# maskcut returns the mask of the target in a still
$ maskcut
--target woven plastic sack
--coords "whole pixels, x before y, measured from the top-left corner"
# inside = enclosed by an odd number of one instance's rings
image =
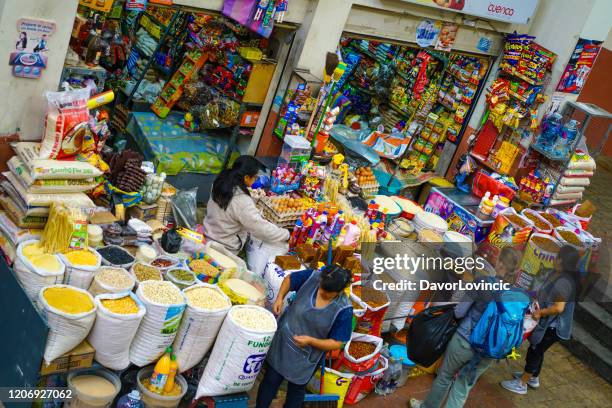
[[[102,294],[95,297],[96,313],[96,319],[92,329],[88,337],[88,340],[95,350],[95,360],[107,368],[114,370],[122,370],[128,367],[130,363],[129,354],[130,345],[146,312],[144,305],[131,291],[130,293],[112,294]],[[120,314],[112,312],[104,307],[101,301],[108,299],[118,299],[126,296],[130,296],[135,301],[138,306],[138,312],[133,314]]]
[[[38,240],[29,240],[21,243],[17,248],[17,257],[14,266],[14,271],[30,300],[36,301],[39,293],[42,288],[50,285],[62,283],[64,274],[65,268],[59,257],[55,256],[60,264],[60,269],[57,271],[47,271],[43,269],[35,267],[23,254],[23,248],[28,245],[38,243]]]
[[[130,362],[140,367],[150,364],[159,359],[167,347],[173,343],[175,338],[186,306],[186,301],[181,291],[173,284],[169,282],[164,282],[164,284],[181,294],[183,302],[175,304],[164,304],[155,302],[147,299],[142,292],[142,287],[155,281],[141,282],[136,292],[137,297],[144,304],[147,311],[130,346],[129,353]]]
[[[368,371],[378,362],[383,344],[382,338],[375,336],[357,333],[352,333],[351,338],[345,345],[343,353],[333,366],[334,369],[339,370],[343,367],[348,369],[350,372],[359,373]],[[357,358],[351,355],[349,350],[353,341],[368,343],[375,345],[374,351],[367,355]]]
[[[100,277],[99,273],[96,273],[88,289],[90,293],[94,296],[101,294],[125,293],[130,291],[134,288],[136,281],[135,277],[129,273],[126,269],[122,268],[110,267],[106,266],[98,270],[98,271],[110,269],[118,270],[131,280],[131,284],[126,287],[115,287],[108,284],[102,281]]]
[[[363,374],[356,374],[352,379],[344,401],[347,404],[352,405],[357,403],[363,399],[373,391],[377,383],[383,376],[388,367],[388,360],[381,355],[377,365],[373,371]]]
[[[212,289],[219,293],[227,302],[227,306],[219,309],[206,309],[195,307],[187,302],[187,306],[174,342],[173,349],[178,365],[180,372],[184,372],[198,364],[213,345],[216,337],[227,314],[231,307],[231,303],[228,297],[215,285],[203,284],[198,284],[183,290],[183,294],[200,287],[204,287]]]
[[[38,301],[42,308],[48,324],[49,330],[44,353],[44,360],[48,365],[54,360],[74,348],[86,338],[94,322],[96,314],[96,309],[93,297],[86,291],[82,289],[62,284],[46,286],[40,290],[38,296]],[[51,287],[67,287],[85,294],[89,297],[94,305],[91,311],[78,314],[68,314],[49,305],[43,295],[44,290]]]
[[[265,271],[266,265],[270,259],[278,255],[285,255],[288,251],[288,243],[267,243],[254,238],[251,238],[248,242],[246,252],[248,269],[260,276],[263,276]]]
[[[225,395],[248,391],[251,389],[261,369],[276,329],[269,331],[256,331],[244,328],[238,325],[232,316],[232,311],[244,308],[253,308],[266,310],[257,306],[240,305],[232,307],[224,321],[219,333],[206,367],[198,385],[196,397]]]
[[[64,280],[64,284],[74,286],[83,289],[88,289],[90,286],[95,274],[99,269],[101,265],[101,257],[98,252],[92,249],[87,249],[95,255],[97,260],[96,265],[91,266],[81,265],[72,265],[71,263],[63,254],[59,254],[60,259],[65,266]]]

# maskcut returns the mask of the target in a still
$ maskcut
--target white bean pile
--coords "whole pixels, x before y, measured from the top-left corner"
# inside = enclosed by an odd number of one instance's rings
[[[96,279],[101,283],[110,287],[120,289],[128,289],[132,287],[133,281],[131,277],[127,271],[123,269],[109,268],[101,268],[96,275]]]
[[[231,314],[233,320],[240,326],[247,329],[264,332],[274,331],[276,328],[276,321],[272,315],[264,309],[255,306],[251,307],[243,307],[231,309],[229,313]]]
[[[229,301],[225,298],[216,290],[206,287],[195,287],[184,292],[189,305],[199,308],[212,310],[225,308],[231,305]]]
[[[173,283],[166,281],[150,281],[141,282],[139,288],[142,292],[145,298],[151,302],[163,304],[184,304],[184,299],[180,291]]]

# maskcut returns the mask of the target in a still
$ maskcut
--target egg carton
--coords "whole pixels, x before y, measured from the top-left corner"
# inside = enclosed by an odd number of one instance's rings
[[[360,185],[360,188],[361,186],[363,196],[367,198],[370,197],[377,195],[380,187],[378,183],[374,183],[376,184]]]
[[[294,226],[296,221],[301,217],[304,211],[300,210],[300,211],[280,213],[272,206],[274,199],[263,199],[259,201],[259,207],[261,211],[264,218],[280,227],[290,228]]]

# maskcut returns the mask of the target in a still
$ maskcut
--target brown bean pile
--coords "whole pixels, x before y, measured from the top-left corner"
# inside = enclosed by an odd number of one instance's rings
[[[371,354],[375,351],[376,347],[373,343],[358,341],[351,341],[348,352],[349,352],[349,355],[356,359],[359,359],[363,357],[367,356]]]
[[[544,237],[536,236],[532,238],[532,240],[540,249],[547,252],[551,252],[555,253],[559,251],[559,247],[552,239]]]
[[[561,223],[553,214],[541,212],[539,215],[546,219],[552,226],[554,228],[561,226]]]
[[[352,289],[354,294],[371,307],[376,308],[388,303],[387,296],[382,292],[372,288],[365,286],[354,286]]]
[[[568,243],[572,245],[579,246],[582,244],[582,243],[576,234],[570,231],[563,230],[559,230],[558,232],[561,237]]]
[[[527,218],[534,222],[535,225],[537,229],[542,230],[546,230],[550,229],[550,226],[544,222],[543,221],[539,216],[533,213],[527,212],[526,211],[523,215]]]

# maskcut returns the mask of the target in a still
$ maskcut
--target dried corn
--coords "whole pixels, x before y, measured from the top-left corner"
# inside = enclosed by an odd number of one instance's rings
[[[94,305],[89,296],[83,292],[67,287],[49,287],[43,291],[43,296],[49,305],[66,313],[73,314],[78,314],[87,312],[93,309]]]
[[[206,287],[195,287],[184,292],[189,304],[194,307],[212,310],[215,309],[220,309],[231,306],[231,303],[216,290]]]
[[[125,296],[125,297],[117,299],[104,299],[100,301],[103,307],[114,313],[121,314],[136,314],[139,310],[137,303],[129,296]]]
[[[170,282],[164,281],[145,281],[140,284],[139,288],[146,299],[152,302],[163,304],[184,304],[184,299],[179,289],[175,285]]]
[[[68,252],[64,254],[65,258],[73,265],[90,266],[95,266],[98,262],[97,257],[89,250],[74,250]]]
[[[252,307],[240,307],[229,310],[233,320],[240,326],[247,329],[264,332],[273,331],[276,329],[276,322],[273,316],[268,312],[266,310],[259,307],[254,306]]]

